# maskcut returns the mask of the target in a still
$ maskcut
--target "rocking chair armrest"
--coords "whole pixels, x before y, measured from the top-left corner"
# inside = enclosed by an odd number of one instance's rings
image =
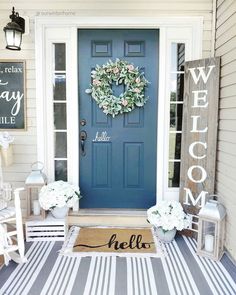
[[[20,196],[20,192],[24,190],[24,188],[18,188],[14,190],[14,197],[16,217],[16,227],[18,244],[20,251],[19,249],[20,254],[24,253],[24,240],[23,227],[22,218],[21,205]]]
[[[14,198],[15,206],[17,202],[17,205],[20,204],[20,192],[24,191],[26,189],[22,187],[20,188],[18,188],[14,189],[13,194],[14,194]]]

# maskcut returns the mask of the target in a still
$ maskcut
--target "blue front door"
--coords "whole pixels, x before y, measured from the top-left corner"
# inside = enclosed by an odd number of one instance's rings
[[[80,208],[125,208],[142,209],[147,208],[155,204],[156,196],[156,161],[157,147],[156,143],[157,133],[158,68],[158,30],[139,30],[83,29],[78,31],[79,106],[80,126],[80,177],[79,181],[82,197],[80,204]],[[102,65],[111,60],[115,62],[116,58],[127,61],[142,69],[146,78],[150,83],[144,94],[150,98],[142,108],[136,108],[129,113],[114,116],[104,114],[95,101],[85,92],[91,82],[91,72],[97,64]],[[113,91],[117,96],[124,91],[124,86],[113,87]]]

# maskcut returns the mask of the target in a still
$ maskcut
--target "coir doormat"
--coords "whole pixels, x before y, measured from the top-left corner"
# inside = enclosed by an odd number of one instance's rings
[[[121,256],[155,257],[159,257],[163,256],[163,250],[161,244],[154,235],[152,228],[122,228],[110,227],[106,228],[102,227],[87,227],[81,228],[73,226],[70,230],[67,238],[62,248],[61,253],[62,255],[83,257],[88,256]]]

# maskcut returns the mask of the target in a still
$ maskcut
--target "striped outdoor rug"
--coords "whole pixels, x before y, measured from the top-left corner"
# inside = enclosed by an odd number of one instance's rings
[[[127,295],[167,295],[171,294],[176,295],[208,295],[212,294],[221,295],[232,295],[236,294],[236,268],[225,255],[220,262],[214,262],[208,259],[200,258],[195,254],[196,242],[189,238],[178,236],[174,242],[165,246],[168,253],[166,257],[159,258],[129,257],[85,257],[81,258],[75,257],[57,256],[62,244],[59,242],[37,242],[27,245],[28,249],[27,253],[28,263],[21,265],[17,265],[13,262],[7,267],[3,267],[0,271],[0,294],[13,295],[71,295]]]

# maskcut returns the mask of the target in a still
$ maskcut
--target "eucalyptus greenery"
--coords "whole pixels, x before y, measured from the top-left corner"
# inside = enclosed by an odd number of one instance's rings
[[[127,61],[118,59],[114,61],[110,60],[105,64],[101,66],[97,65],[95,69],[91,72],[92,82],[90,85],[90,88],[85,91],[87,94],[91,94],[92,98],[96,101],[98,105],[103,111],[106,115],[110,114],[114,117],[119,114],[131,112],[135,107],[143,107],[148,99],[145,95],[144,90],[148,83],[148,80],[144,77],[144,73],[140,72],[140,69]],[[117,85],[125,85],[125,91],[118,96],[118,97],[113,94],[112,85],[114,82]]]

